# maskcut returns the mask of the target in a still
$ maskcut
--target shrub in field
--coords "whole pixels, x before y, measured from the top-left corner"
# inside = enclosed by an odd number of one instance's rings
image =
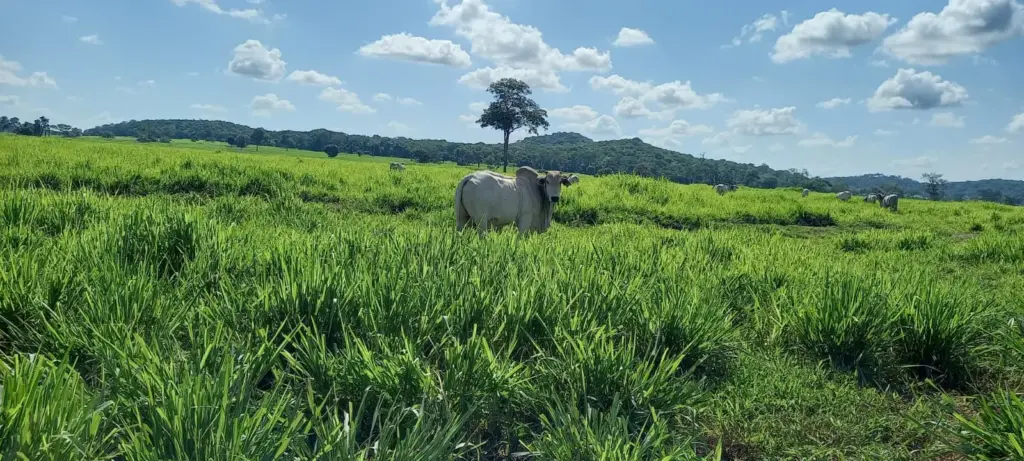
[[[1017,263],[1024,262],[1024,235],[1003,235],[991,233],[986,233],[965,242],[952,253],[954,259],[974,264],[995,263]]]
[[[955,424],[945,427],[944,436],[947,446],[954,452],[970,460],[986,461],[1024,459],[1024,398],[1012,391],[1001,391],[980,398],[976,414],[970,415],[959,412],[954,413]]]
[[[903,299],[898,321],[900,332],[896,339],[897,352],[904,366],[909,367],[918,379],[930,379],[941,385],[956,386],[966,385],[973,371],[975,349],[990,342],[981,322],[987,306],[974,305],[968,302],[963,287],[940,288],[933,282],[928,282],[908,295]]]
[[[187,262],[193,259],[199,250],[202,240],[203,227],[195,217],[181,213],[156,213],[150,210],[132,212],[113,229],[111,237],[114,251],[120,262],[127,264],[149,266],[165,277],[178,274]]]
[[[698,282],[688,286],[674,283],[663,283],[652,287],[648,293],[651,301],[641,307],[640,315],[642,324],[635,329],[635,337],[647,350],[667,352],[671,356],[682,356],[679,366],[684,370],[699,369],[699,375],[706,376],[724,373],[729,361],[734,357],[739,346],[733,323],[733,315],[720,292],[703,288],[704,284]]]
[[[540,459],[565,460],[612,460],[621,461],[690,460],[721,460],[720,449],[705,458],[698,456],[693,448],[694,440],[674,436],[669,429],[669,423],[653,412],[647,420],[637,424],[631,423],[628,407],[622,406],[622,400],[616,397],[607,408],[599,409],[587,406],[582,409],[575,406],[556,403],[549,407],[541,417],[542,434],[533,442],[527,445],[528,451],[521,455],[531,455]]]
[[[468,453],[472,451],[467,443],[463,442],[465,419],[464,415],[453,415],[429,401],[413,406],[385,407],[365,399],[357,406],[349,404],[344,411],[325,405],[316,406],[310,395],[311,418],[305,426],[307,433],[306,439],[293,444],[290,451],[298,460],[341,461],[435,461],[455,459],[472,459]],[[368,427],[358,427],[357,421],[371,421]]]
[[[912,232],[910,233],[901,233],[895,242],[896,248],[906,251],[919,250],[924,250],[930,247],[934,240],[934,234],[927,232]]]
[[[542,406],[570,399],[581,409],[590,407],[600,411],[608,410],[619,400],[626,403],[625,416],[635,430],[655,411],[668,418],[677,417],[684,418],[691,417],[703,404],[705,396],[695,384],[685,379],[686,370],[681,366],[687,356],[663,350],[640,349],[634,340],[616,337],[606,330],[600,329],[584,335],[557,333],[555,356],[542,358],[538,364],[538,387],[543,397]]]
[[[144,345],[127,359],[136,375],[122,391],[122,397],[130,408],[132,426],[122,443],[122,453],[126,461],[152,461],[170,459],[194,460],[283,459],[282,455],[303,433],[304,416],[301,406],[282,385],[278,384],[262,395],[255,390],[257,383],[281,351],[269,343],[231,344],[228,334],[222,328],[212,332],[196,332],[199,336],[192,338],[195,349],[184,354],[172,347],[164,349]]]
[[[872,243],[865,237],[858,235],[848,235],[841,238],[839,242],[839,249],[845,252],[864,252],[872,250]]]
[[[888,350],[893,341],[892,332],[898,315],[890,306],[875,278],[862,279],[858,274],[827,274],[821,282],[821,288],[811,290],[793,300],[789,322],[793,342],[803,351],[813,356],[827,360],[841,370],[856,369],[862,376],[870,376],[880,354]]]
[[[110,404],[91,394],[78,374],[67,365],[55,363],[41,355],[17,355],[0,360],[0,460],[92,460],[109,459],[113,450],[116,432],[107,417]]]

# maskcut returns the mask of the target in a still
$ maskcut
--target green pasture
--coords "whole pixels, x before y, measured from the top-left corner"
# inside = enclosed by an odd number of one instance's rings
[[[520,238],[512,228],[486,236],[454,232],[453,196],[457,181],[472,168],[406,162],[405,172],[389,172],[388,159],[343,154],[336,158],[280,148],[238,149],[211,143],[138,144],[133,141],[0,136],[0,459],[249,460],[421,460],[506,459],[600,460],[777,459],[1021,459],[1024,452],[1024,209],[991,203],[902,200],[897,214],[856,198],[844,204],[830,194],[744,188],[720,197],[708,185],[683,185],[625,175],[589,177],[564,191],[549,232]]]

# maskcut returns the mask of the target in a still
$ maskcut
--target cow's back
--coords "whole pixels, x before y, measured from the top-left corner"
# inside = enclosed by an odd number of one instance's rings
[[[469,174],[463,187],[462,196],[462,204],[474,222],[486,216],[489,220],[495,220],[498,225],[506,224],[514,221],[519,211],[519,195],[515,180],[490,171],[480,171]]]

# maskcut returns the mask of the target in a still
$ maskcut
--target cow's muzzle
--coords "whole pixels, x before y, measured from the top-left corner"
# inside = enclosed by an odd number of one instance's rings
[[[550,201],[553,203],[557,203],[559,201],[560,197],[554,196],[556,197],[550,197]]]

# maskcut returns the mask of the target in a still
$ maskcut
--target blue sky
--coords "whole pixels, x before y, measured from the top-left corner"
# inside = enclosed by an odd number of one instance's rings
[[[577,131],[598,140],[637,137],[672,150],[782,168],[803,168],[822,176],[879,172],[914,177],[935,170],[954,180],[992,178],[1024,179],[1024,9],[1018,0],[779,2],[745,0],[722,3],[639,0],[631,2],[600,0],[378,0],[363,2],[256,0],[45,0],[7,0],[0,21],[0,114],[28,119],[42,116],[85,128],[112,121],[152,118],[213,118],[272,129],[328,129],[354,133],[498,143],[501,134],[473,126],[489,81],[509,75],[531,83],[536,101],[548,110],[552,131]]]

